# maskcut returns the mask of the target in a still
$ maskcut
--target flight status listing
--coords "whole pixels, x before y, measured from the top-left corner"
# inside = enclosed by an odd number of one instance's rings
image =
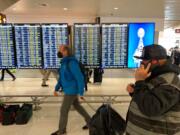
[[[15,68],[16,64],[15,63],[15,47],[13,41],[13,32],[12,25],[10,24],[0,24],[0,69],[11,68]]]
[[[127,67],[127,50],[128,42],[127,38],[128,32],[128,24],[102,24],[102,67],[105,68],[118,68]]]
[[[83,64],[86,66],[84,67],[99,67],[100,65],[100,25],[98,24],[75,24],[74,29],[74,50],[76,58]]]
[[[55,68],[59,68],[60,66],[60,60],[57,56],[57,52],[58,52],[59,45],[68,45],[69,43],[68,38],[68,25],[66,24],[42,24],[42,29],[43,47],[44,64],[44,68],[48,69]]]
[[[42,68],[42,49],[41,44],[40,29],[40,25],[38,24],[16,24],[14,25],[15,31],[15,41],[16,45],[17,59],[17,64],[18,68]]]

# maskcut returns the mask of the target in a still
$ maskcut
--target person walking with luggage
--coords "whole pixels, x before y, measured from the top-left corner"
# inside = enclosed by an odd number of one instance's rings
[[[135,76],[135,80],[136,80],[135,84],[129,84],[127,87],[127,91],[132,95],[132,99],[129,108],[127,116],[127,121],[126,134],[129,135],[180,135],[180,80],[178,76],[180,73],[180,68],[172,63],[170,59],[167,55],[165,48],[159,45],[150,45],[152,46],[147,46],[143,48],[142,57],[135,57],[142,60],[141,65],[136,71]]]
[[[61,108],[60,113],[59,129],[55,132],[50,135],[65,135],[66,133],[66,128],[68,119],[68,115],[71,105],[73,105],[76,110],[82,115],[86,122],[86,125],[82,128],[84,129],[88,129],[88,124],[91,118],[90,116],[80,104],[79,99],[83,99],[84,89],[84,79],[80,69],[78,61],[76,60],[74,56],[72,56],[71,51],[69,47],[65,45],[61,45],[59,49],[58,56],[63,58],[61,61],[61,67],[59,70],[59,76],[61,76],[59,79],[57,84],[55,88],[54,95],[57,96],[58,94],[57,92],[61,89],[62,89],[64,93],[64,97]]]
[[[4,80],[5,72],[6,71],[13,79],[14,82],[16,78],[9,70],[10,69],[2,69],[1,73],[2,71],[2,75],[0,81],[3,81]]]

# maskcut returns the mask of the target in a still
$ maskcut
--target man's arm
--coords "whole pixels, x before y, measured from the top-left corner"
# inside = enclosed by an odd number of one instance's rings
[[[161,85],[155,88],[150,88],[147,83],[144,82],[146,81],[137,81],[135,84],[135,89],[133,97],[134,100],[137,104],[142,113],[143,113],[148,116],[159,116],[166,112],[172,107],[179,102],[180,93],[179,92],[177,89],[169,85]]]

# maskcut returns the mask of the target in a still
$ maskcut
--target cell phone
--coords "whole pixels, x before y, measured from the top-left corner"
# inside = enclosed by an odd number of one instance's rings
[[[133,84],[129,85],[133,88],[136,86]]]
[[[144,65],[145,70],[150,62],[151,64],[151,60],[150,60],[146,63],[146,64],[142,62],[144,61],[141,61],[141,65]]]

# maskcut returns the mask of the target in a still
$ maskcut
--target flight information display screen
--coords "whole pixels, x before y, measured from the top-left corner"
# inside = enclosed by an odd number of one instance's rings
[[[100,30],[100,25],[98,24],[75,24],[74,27],[74,50],[76,58],[83,64],[86,66],[84,67],[99,67],[100,65]]]
[[[127,57],[128,37],[128,24],[102,24],[102,67],[105,68],[118,68],[127,67]]]
[[[18,68],[42,68],[42,51],[41,40],[40,29],[40,25],[38,24],[16,24],[14,25],[15,33],[15,40],[17,56],[17,64]]]
[[[42,24],[42,30],[43,48],[44,68],[59,68],[60,66],[60,60],[57,56],[57,52],[58,52],[59,45],[67,45],[69,44],[68,37],[68,25],[66,24]]]
[[[15,49],[13,37],[13,29],[11,24],[0,24],[0,69],[10,68],[14,68],[16,67],[15,56]]]

